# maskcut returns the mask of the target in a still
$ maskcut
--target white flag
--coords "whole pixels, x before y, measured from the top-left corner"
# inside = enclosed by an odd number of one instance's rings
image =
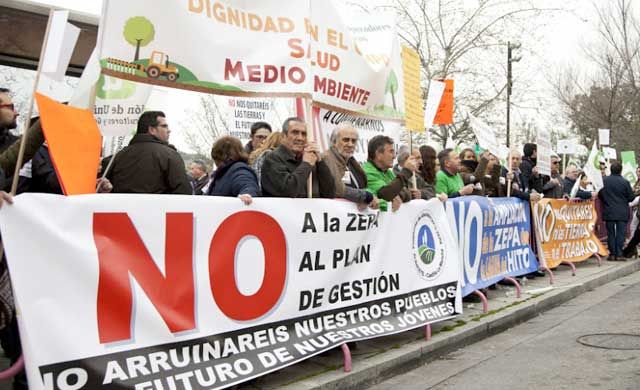
[[[433,123],[439,107],[445,88],[445,83],[440,81],[432,80],[430,84],[427,96],[426,102],[426,106],[424,114],[424,124],[427,129],[433,127]]]
[[[576,198],[578,192],[580,188],[580,186],[581,180],[583,175],[581,174],[577,179],[571,190],[570,194],[570,198]]]
[[[591,181],[597,191],[603,188],[603,182],[602,175],[599,169],[599,164],[600,152],[598,151],[596,142],[594,141],[591,152],[589,156],[586,164],[583,169],[583,171]]]
[[[51,16],[48,38],[47,37],[46,48],[42,62],[41,72],[54,80],[62,81],[64,77],[74,49],[80,33],[80,28],[67,23],[69,11],[63,11],[54,11]]]
[[[99,60],[99,56],[95,47],[90,57],[81,76],[77,86],[69,103],[71,106],[84,109],[90,109],[92,89],[98,82],[101,73],[101,69]]]

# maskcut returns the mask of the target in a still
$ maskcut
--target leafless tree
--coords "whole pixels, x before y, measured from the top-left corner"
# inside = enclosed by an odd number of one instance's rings
[[[200,97],[198,106],[194,109],[186,112],[187,117],[183,125],[185,141],[187,144],[199,157],[208,158],[212,146],[216,139],[229,132],[229,128],[224,117],[218,102],[214,95],[204,95]]]
[[[444,145],[449,136],[458,142],[473,140],[473,134],[466,120],[466,113],[472,113],[499,129],[505,129],[504,107],[506,96],[506,59],[507,41],[535,41],[537,29],[545,23],[542,16],[562,9],[544,6],[547,1],[516,0],[482,0],[475,2],[452,0],[390,0],[388,7],[396,11],[399,18],[399,33],[402,43],[414,49],[420,55],[424,96],[429,89],[431,80],[444,79],[455,79],[455,108],[454,123],[434,129],[432,137]],[[527,81],[537,71],[529,70],[516,77],[516,82],[522,81],[512,96],[512,102],[515,108],[533,97]],[[529,54],[527,45],[523,44],[523,50]],[[361,9],[367,8],[359,4]]]
[[[577,132],[583,142],[590,143],[596,138],[598,128],[607,128],[612,130],[612,145],[621,150],[640,150],[640,141],[635,133],[640,125],[640,19],[630,0],[617,0],[604,7],[599,3],[594,4],[597,16],[597,25],[598,37],[596,41],[588,43],[583,49],[590,63],[586,68],[594,70],[586,72],[574,67],[568,67],[555,78],[556,96],[571,121],[573,129]]]

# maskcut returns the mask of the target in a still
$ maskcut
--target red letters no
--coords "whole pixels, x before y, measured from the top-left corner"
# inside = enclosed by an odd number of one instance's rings
[[[99,271],[97,314],[100,343],[106,343],[131,339],[132,289],[130,275],[137,281],[173,333],[193,329],[195,325],[193,260],[193,218],[191,213],[170,213],[166,214],[165,253],[165,276],[156,265],[126,213],[95,213],[93,220],[93,236],[98,251]]]
[[[261,212],[249,211],[244,211],[232,215],[222,222],[212,240],[209,252],[209,268],[211,291],[218,306],[225,315],[235,320],[245,321],[255,319],[270,311],[278,301],[284,289],[287,269],[286,239],[280,225],[270,216]],[[263,282],[260,288],[254,295],[248,296],[242,294],[238,289],[235,276],[235,257],[237,246],[241,239],[249,235],[254,236],[261,241],[264,250],[265,262]]]

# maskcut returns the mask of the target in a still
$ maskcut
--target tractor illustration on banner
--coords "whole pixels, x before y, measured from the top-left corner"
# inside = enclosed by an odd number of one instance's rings
[[[172,82],[176,81],[180,75],[179,68],[171,63],[168,53],[157,50],[153,50],[149,59],[140,59],[140,48],[146,46],[154,40],[155,36],[155,26],[145,17],[141,16],[137,16],[128,19],[125,23],[123,34],[125,41],[135,47],[135,52],[133,61],[129,61],[113,58],[106,58],[106,64],[108,68],[119,72],[128,73],[135,76],[141,76],[140,72],[150,78],[155,79],[163,77]]]
[[[108,64],[127,69],[127,68],[133,71],[145,72],[149,78],[158,79],[161,75],[170,81],[176,81],[179,76],[179,72],[178,68],[170,63],[168,54],[158,51],[153,51],[146,65],[142,62],[146,60],[137,60],[140,62],[130,62],[111,58],[107,58],[106,60]]]

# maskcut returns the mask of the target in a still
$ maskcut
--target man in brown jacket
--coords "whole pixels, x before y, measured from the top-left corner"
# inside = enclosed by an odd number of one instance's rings
[[[184,161],[173,146],[168,144],[168,140],[170,132],[164,113],[157,111],[150,111],[142,114],[138,121],[137,132],[127,147],[115,155],[115,159],[110,170],[107,175],[113,186],[112,192],[117,193],[175,194],[192,195],[192,189],[189,179],[186,173]]]
[[[335,183],[337,198],[343,198],[357,204],[359,209],[363,210],[370,207],[376,210],[379,206],[378,198],[374,195],[366,190],[367,186],[367,179],[366,174],[360,165],[353,156],[359,137],[358,133],[352,123],[348,122],[342,122],[333,129],[330,139],[331,147],[321,156],[331,171],[333,179]]]

